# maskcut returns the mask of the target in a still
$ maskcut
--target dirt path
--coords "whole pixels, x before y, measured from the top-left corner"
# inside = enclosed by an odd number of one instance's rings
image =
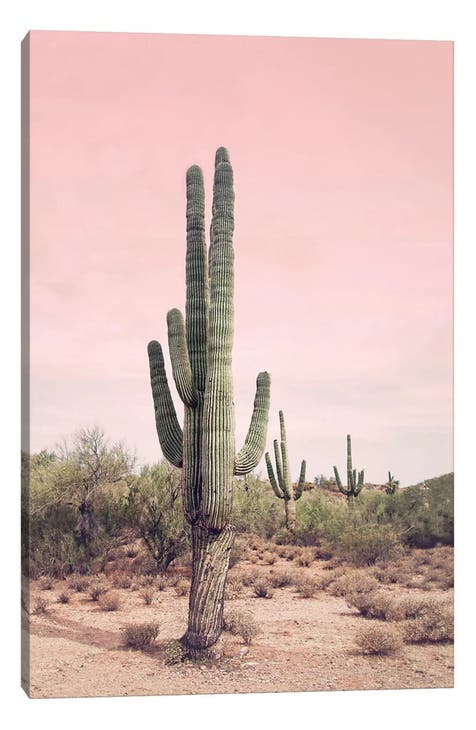
[[[453,645],[405,646],[397,655],[390,657],[366,657],[358,654],[354,645],[355,632],[367,621],[348,608],[345,600],[320,591],[315,598],[302,599],[290,588],[277,589],[272,599],[255,599],[250,589],[245,589],[243,596],[227,603],[228,608],[251,611],[261,628],[261,633],[250,647],[245,647],[239,638],[225,634],[222,660],[213,664],[168,666],[164,664],[163,646],[166,641],[182,634],[186,623],[187,597],[178,597],[172,587],[157,593],[152,606],[145,606],[138,591],[119,590],[123,603],[118,612],[105,612],[83,594],[74,594],[70,603],[63,605],[55,601],[62,582],[55,591],[40,591],[37,585],[32,585],[32,605],[40,594],[49,604],[46,614],[30,616],[30,646],[31,656],[30,693],[32,697],[68,697],[297,691],[451,687],[453,683]],[[146,652],[122,648],[122,629],[126,624],[158,620],[161,629],[157,646]]]

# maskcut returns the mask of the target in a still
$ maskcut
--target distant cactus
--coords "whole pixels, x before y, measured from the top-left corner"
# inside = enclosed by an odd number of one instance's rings
[[[233,253],[234,206],[233,173],[227,150],[221,147],[216,153],[210,246],[208,256],[205,237],[203,176],[200,167],[192,166],[187,172],[186,316],[184,321],[181,312],[173,308],[167,315],[169,348],[174,381],[184,406],[184,428],[180,428],[168,385],[161,346],[155,340],[148,345],[152,391],[158,436],[164,456],[175,466],[182,469],[182,489],[184,513],[191,526],[193,555],[188,624],[182,643],[189,655],[198,657],[217,641],[221,632],[225,584],[235,532],[230,522],[233,493],[233,475],[246,475],[257,465],[265,448],[270,392],[270,375],[265,372],[259,373],[251,423],[242,449],[235,456],[234,413],[231,362],[233,335]]]
[[[347,434],[347,488],[343,486],[336,466],[333,467],[337,485],[340,492],[346,496],[349,505],[353,505],[354,498],[358,496],[364,485],[364,470],[359,471],[358,474],[352,466],[351,436]]]
[[[296,507],[295,503],[301,496],[303,492],[305,483],[306,461],[302,460],[299,481],[296,487],[292,485],[289,472],[289,466],[285,425],[283,412],[279,410],[281,444],[279,445],[277,440],[274,440],[274,449],[277,479],[275,475],[269,453],[265,454],[268,475],[273,491],[277,497],[284,500],[286,524],[287,530],[294,531],[296,524]]]
[[[390,495],[395,494],[395,493],[399,487],[399,481],[395,479],[392,475],[390,471],[388,473],[388,481],[386,485],[386,493]]]

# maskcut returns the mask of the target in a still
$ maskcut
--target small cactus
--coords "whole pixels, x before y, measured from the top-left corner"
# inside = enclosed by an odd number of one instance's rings
[[[306,466],[306,461],[302,460],[299,481],[296,487],[292,485],[289,473],[289,466],[285,425],[283,411],[279,411],[281,444],[279,445],[277,440],[273,440],[276,466],[276,477],[275,475],[269,453],[265,454],[268,475],[273,491],[278,498],[284,500],[286,523],[287,530],[294,531],[296,523],[296,507],[295,503],[301,496],[304,490]]]
[[[386,485],[386,492],[388,495],[392,495],[396,492],[399,487],[399,480],[396,480],[392,475],[390,471],[388,473],[388,481]]]
[[[339,491],[347,497],[348,504],[352,505],[355,497],[357,497],[361,491],[364,485],[364,471],[363,469],[357,473],[356,469],[353,469],[352,464],[351,435],[347,435],[347,487],[343,486],[336,466],[333,467],[336,481]]]

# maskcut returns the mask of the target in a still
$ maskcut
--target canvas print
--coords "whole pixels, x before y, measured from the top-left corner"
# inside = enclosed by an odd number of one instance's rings
[[[34,698],[386,689],[451,687],[453,680],[452,236],[453,47],[451,42],[32,31],[23,39],[22,138],[23,149],[22,686]]]

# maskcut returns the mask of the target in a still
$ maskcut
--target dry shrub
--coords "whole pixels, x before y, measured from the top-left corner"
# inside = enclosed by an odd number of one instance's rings
[[[83,576],[73,576],[69,581],[69,587],[73,590],[80,593],[88,590],[90,584],[90,580]]]
[[[312,598],[319,589],[319,585],[316,580],[308,579],[303,579],[296,584],[296,590],[299,595],[303,598]]]
[[[149,623],[127,625],[124,629],[124,644],[129,647],[136,649],[144,649],[150,646],[157,637],[159,633],[159,624],[155,622]]]
[[[400,649],[402,645],[402,639],[400,634],[396,628],[392,626],[377,624],[369,624],[359,629],[355,637],[355,643],[361,650],[363,654],[376,655],[388,655],[394,653]]]
[[[405,642],[418,644],[425,643],[452,643],[454,639],[454,619],[451,607],[441,604],[429,609],[417,618],[405,622],[403,626],[403,634]]]
[[[102,610],[110,612],[119,610],[121,604],[121,600],[120,595],[114,591],[110,591],[100,596],[99,601],[100,606]]]
[[[276,561],[276,555],[271,552],[267,551],[269,552],[264,553],[263,558],[264,563],[268,565],[273,565]]]
[[[369,593],[360,593],[350,594],[346,596],[347,605],[357,609],[361,615],[367,618],[385,620],[389,617],[393,603],[392,597],[379,591],[374,591]]]
[[[265,598],[269,599],[273,597],[274,591],[269,581],[264,579],[257,579],[253,586],[253,591],[256,597],[261,598]]]
[[[130,545],[126,547],[126,549],[125,553],[128,558],[134,558],[137,556],[138,552],[137,548],[133,545]]]
[[[179,596],[185,596],[189,591],[189,583],[184,580],[180,580],[176,583],[175,588],[176,594]]]
[[[392,608],[389,615],[390,620],[398,621],[418,619],[423,617],[428,614],[432,615],[438,612],[442,604],[434,599],[424,599],[419,597],[407,596],[394,601]]]
[[[375,591],[378,587],[378,581],[374,578],[364,573],[356,571],[343,574],[329,585],[329,592],[335,596],[345,596],[349,594],[368,593]]]
[[[249,645],[259,632],[259,627],[250,613],[236,610],[225,614],[223,618],[223,629],[242,638],[244,643]]]
[[[291,572],[286,570],[280,570],[270,575],[269,579],[271,584],[275,588],[282,588],[291,585],[295,582],[295,578]]]
[[[166,589],[169,584],[168,579],[163,576],[159,575],[156,580],[155,582],[155,586],[158,592],[159,591],[163,591]]]
[[[40,585],[41,590],[51,590],[53,589],[55,585],[54,581],[50,576],[46,576],[41,580]]]
[[[242,593],[243,589],[243,585],[242,581],[240,577],[235,575],[229,575],[227,578],[225,593],[225,598],[228,600],[232,600],[238,597]]]
[[[386,564],[385,563],[375,566],[373,571],[373,575],[380,583],[389,584],[404,584],[410,577],[407,571],[403,569],[401,565],[394,563]]]
[[[62,604],[66,604],[70,602],[71,594],[67,591],[62,591],[58,596],[58,602]]]
[[[114,587],[122,589],[129,589],[132,584],[132,580],[130,576],[125,574],[118,574],[114,579],[113,583]]]
[[[90,585],[89,592],[90,597],[94,601],[99,601],[100,597],[107,592],[108,588],[107,584],[103,581],[98,580]]]
[[[297,558],[297,564],[302,567],[309,567],[313,563],[314,559],[314,553],[308,550],[304,550]]]
[[[248,559],[250,563],[255,564],[258,562],[258,555],[255,553],[251,553]]]
[[[229,563],[230,568],[234,567],[239,561],[243,559],[244,555],[243,544],[240,540],[235,540],[232,547],[230,552]]]
[[[144,589],[141,594],[141,596],[145,604],[146,605],[150,606],[152,604],[154,596],[154,592],[152,588],[148,588]]]
[[[43,614],[47,613],[47,603],[45,599],[41,597],[39,597],[35,602],[33,610],[33,613],[36,615]]]
[[[242,584],[247,587],[252,586],[259,577],[260,575],[259,571],[255,569],[247,572],[242,575]]]

